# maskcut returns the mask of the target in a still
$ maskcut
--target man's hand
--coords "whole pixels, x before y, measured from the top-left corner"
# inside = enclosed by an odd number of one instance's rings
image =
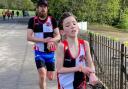
[[[51,41],[49,40],[53,38],[51,37],[46,37],[48,38],[44,38],[43,41],[45,43],[47,43]]]
[[[48,47],[49,51],[55,51],[56,50],[56,46],[55,42],[48,42],[47,45],[47,49]]]

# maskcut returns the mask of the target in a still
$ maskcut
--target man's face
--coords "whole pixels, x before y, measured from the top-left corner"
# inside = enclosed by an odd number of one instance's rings
[[[37,7],[38,15],[41,17],[46,17],[48,12],[48,7],[45,5],[41,5]]]

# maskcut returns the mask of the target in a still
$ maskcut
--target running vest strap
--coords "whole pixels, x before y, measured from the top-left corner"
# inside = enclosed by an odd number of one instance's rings
[[[68,44],[66,40],[62,41],[62,42],[64,45],[64,52],[68,46]],[[79,43],[84,45],[84,40],[80,39],[78,39],[78,41]],[[85,50],[85,45],[84,48]]]

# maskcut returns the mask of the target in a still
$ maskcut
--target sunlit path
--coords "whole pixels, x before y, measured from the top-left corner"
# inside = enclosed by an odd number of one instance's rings
[[[0,24],[0,89],[39,89],[38,84],[38,76],[36,68],[34,62],[32,50],[32,45],[27,43],[26,36],[26,29],[27,25],[11,24]],[[51,82],[48,81],[48,88],[46,89],[57,89],[57,84],[55,80]]]

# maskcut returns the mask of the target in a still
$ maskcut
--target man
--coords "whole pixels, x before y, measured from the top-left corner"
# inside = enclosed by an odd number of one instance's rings
[[[11,19],[13,19],[14,15],[14,11],[12,11],[11,14]]]
[[[17,17],[19,17],[19,11],[16,12]]]
[[[60,40],[59,28],[58,30],[57,25],[57,23],[55,19],[51,16],[48,15],[48,4],[47,0],[39,0],[37,3],[37,9],[36,7],[37,12],[37,16],[30,18],[29,22],[28,23],[27,36],[27,40],[30,41],[35,42],[34,50],[35,52],[35,62],[38,70],[39,76],[39,81],[40,89],[46,89],[46,76],[50,79],[48,80],[52,80],[54,75],[55,65],[54,51],[55,49],[55,43]]]

